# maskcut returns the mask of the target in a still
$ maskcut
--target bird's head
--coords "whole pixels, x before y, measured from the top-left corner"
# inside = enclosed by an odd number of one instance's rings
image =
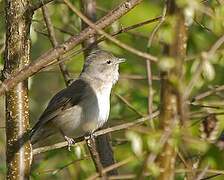
[[[81,75],[88,75],[89,77],[99,79],[105,82],[110,82],[114,84],[118,80],[119,74],[118,69],[119,71],[119,64],[125,61],[125,59],[116,57],[111,53],[101,50],[94,50],[96,51],[92,51],[86,59],[84,65]]]

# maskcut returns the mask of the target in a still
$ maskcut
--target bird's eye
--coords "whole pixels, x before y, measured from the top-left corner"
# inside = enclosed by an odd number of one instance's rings
[[[109,60],[108,59],[107,64],[111,64],[111,61]]]

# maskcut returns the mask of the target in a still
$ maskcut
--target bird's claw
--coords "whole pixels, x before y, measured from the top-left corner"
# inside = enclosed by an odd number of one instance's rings
[[[94,133],[90,133],[92,134],[85,135],[84,138],[86,140],[92,139],[96,137]]]
[[[85,136],[84,137],[84,138],[86,141],[89,147],[90,145],[91,147],[91,141],[95,141],[95,136],[92,132],[91,134],[89,134]]]
[[[75,145],[75,140],[72,138],[65,136],[64,137],[68,144],[68,151],[71,151],[71,147],[74,143]]]

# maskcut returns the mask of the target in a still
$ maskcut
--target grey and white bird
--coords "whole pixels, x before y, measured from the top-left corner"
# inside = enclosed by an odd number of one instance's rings
[[[94,50],[86,59],[82,71],[77,80],[76,80],[69,86],[57,93],[50,101],[47,107],[31,131],[31,143],[34,144],[51,136],[56,133],[60,133],[68,143],[68,146],[75,142],[73,139],[79,137],[91,134],[96,130],[104,125],[108,120],[110,108],[110,95],[112,87],[118,80],[119,74],[119,64],[125,61],[123,58],[117,58],[110,53],[102,50]]]

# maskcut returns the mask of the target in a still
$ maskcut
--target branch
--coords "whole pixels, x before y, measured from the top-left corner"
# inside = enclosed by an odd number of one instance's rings
[[[171,44],[165,47],[167,51],[168,55],[175,59],[175,66],[169,71],[162,72],[161,93],[161,114],[160,118],[161,126],[164,131],[171,128],[171,126],[176,120],[177,128],[178,124],[182,123],[182,125],[185,125],[187,113],[186,112],[186,105],[183,99],[182,92],[184,88],[182,83],[183,79],[183,71],[184,59],[186,55],[187,31],[185,23],[185,19],[183,14],[183,10],[178,8],[175,3],[175,0],[167,0],[167,11],[169,16],[175,15],[177,19],[174,26],[175,32],[174,38]],[[175,144],[169,143],[169,139],[164,146],[164,151],[159,155],[158,162],[161,168],[165,169],[158,178],[160,180],[173,179],[175,174],[175,164],[176,160],[177,152]]]
[[[47,6],[46,5],[42,7],[42,11],[46,25],[48,32],[49,38],[53,47],[56,48],[58,45],[58,43],[55,35],[54,28],[49,15],[48,12]],[[70,76],[65,64],[62,62],[60,62],[59,65],[60,70],[64,79],[64,81],[66,85],[67,86],[68,86],[71,80]],[[59,56],[58,61],[60,61],[60,57]]]
[[[103,37],[101,37],[95,42],[91,44],[90,44],[87,46],[75,51],[64,57],[59,60],[61,61],[55,61],[51,63],[46,65],[44,68],[47,68],[49,66],[58,64],[65,61],[71,57],[76,55],[84,51],[92,48],[92,46],[94,46],[99,43],[105,40],[106,38],[102,36]],[[110,35],[112,36],[116,36],[122,33],[127,32],[128,32],[133,29],[140,27],[149,23],[152,23],[157,21],[161,19],[161,16],[158,17],[144,21],[127,27],[123,28],[112,34]],[[156,79],[153,77],[152,77],[152,78]]]
[[[207,166],[203,169],[203,172],[202,170],[198,176],[197,176],[196,180],[200,180],[203,179],[209,168],[209,165],[205,165]]]
[[[30,6],[30,10],[33,12],[37,10],[47,4],[53,1],[54,0],[39,0],[35,3],[34,3]]]
[[[2,83],[0,87],[0,95],[1,95],[6,91],[7,91],[13,87],[19,82],[26,79],[42,69],[43,68],[48,64],[52,62],[59,57],[72,49],[77,45],[89,37],[89,35],[97,33],[96,32],[93,28],[89,27],[88,27],[77,35],[73,36],[66,41],[62,44],[53,49],[49,50],[27,66],[4,81]],[[106,27],[118,19],[129,11],[141,2],[143,0],[127,0],[115,9],[111,11],[105,16],[95,23],[97,27],[102,29]]]
[[[126,105],[128,105],[126,106],[138,115],[138,116],[143,117],[145,116],[140,112],[129,102],[127,101],[129,100],[127,100],[123,97],[117,93],[113,93],[114,95]]]
[[[184,98],[185,99],[190,96],[190,94],[192,91],[194,87],[197,83],[200,76],[203,70],[203,63],[213,57],[216,52],[224,42],[224,35],[223,35],[215,42],[207,52],[202,52],[201,54],[201,58],[199,63],[192,77],[193,77],[189,83],[185,91]],[[198,96],[193,98],[193,100],[200,100],[194,98],[203,98],[210,95],[214,91],[208,91],[203,94],[199,95]],[[220,90],[217,87],[218,91]],[[216,92],[215,90],[214,92]]]
[[[143,123],[151,118],[152,119],[158,117],[159,113],[159,111],[155,111],[151,116],[147,116],[136,120],[134,122],[130,122],[119,125],[118,125],[104,129],[96,131],[93,135],[96,137],[105,134],[121,130],[130,128],[134,126],[139,125]],[[67,146],[67,142],[62,142],[53,145],[37,148],[33,150],[33,155],[34,155],[48,151],[61,148]],[[82,136],[81,138],[77,138],[76,137],[75,142],[83,143],[85,142],[81,142],[85,139]],[[73,145],[76,146],[76,145],[77,144]]]
[[[130,157],[125,159],[121,161],[111,165],[103,169],[102,171],[104,174],[112,170],[114,170],[118,168],[127,164],[133,160],[135,158],[132,156]],[[98,173],[97,173],[93,175],[88,178],[87,180],[93,180],[98,179],[98,178],[100,174]]]
[[[71,165],[75,165],[74,164],[83,160],[90,159],[90,156],[85,156],[79,159],[76,159],[64,165],[59,167],[60,168],[53,169],[49,169],[39,172],[34,172],[39,175],[50,173],[53,175],[55,175],[66,168],[67,168]]]
[[[147,81],[148,79],[148,114],[150,115],[152,113],[153,109],[152,110],[153,106],[153,95],[152,80],[152,76],[151,63],[150,61],[146,61]],[[149,52],[153,41],[154,37],[165,20],[165,19],[167,8],[166,1],[165,4],[163,8],[162,15],[159,22],[153,30],[151,34],[148,39],[147,51]],[[151,122],[151,126],[154,130],[155,128],[155,126],[153,121],[149,121]]]
[[[197,95],[198,96],[193,97],[191,101],[193,102],[196,101],[200,100],[211,95],[220,91],[223,91],[224,89],[224,85],[219,86],[217,87],[202,93]]]
[[[23,180],[25,179],[29,179],[32,157],[32,148],[28,137],[29,125],[29,108],[28,85],[28,81],[23,81],[18,84],[12,89],[6,93],[5,102],[6,127],[5,131],[6,135],[6,158],[7,174],[6,179],[19,179]],[[6,20],[5,18],[6,26],[6,41],[5,46],[4,67],[3,74],[4,78],[8,78],[12,74],[20,68],[25,67],[29,63],[30,59],[30,38],[29,34],[32,14],[26,11],[25,11],[29,6],[29,0],[17,1],[5,0]]]
[[[97,146],[95,137],[89,136],[91,137],[87,140],[86,141],[87,145],[91,155],[91,157],[94,163],[96,170],[99,174],[99,176],[103,179],[107,176],[105,175],[107,174],[103,173],[103,166],[101,162],[99,154],[97,150]],[[103,148],[105,147],[100,147]]]
[[[148,88],[148,113],[150,116],[153,110],[153,96],[152,79],[152,74],[151,65],[150,61],[146,61],[146,65]],[[165,6],[164,4],[162,15],[159,22],[155,27],[150,35],[148,39],[147,51],[149,52],[153,41],[154,37],[163,23],[165,19],[167,9],[167,5],[165,1]],[[148,157],[146,158],[145,159],[137,175],[137,179],[141,180],[142,179],[143,179],[145,169],[148,162],[149,157],[149,155],[147,155]],[[153,120],[149,122],[153,130],[155,130],[155,126]]]
[[[68,0],[64,0],[65,4],[75,13],[86,23],[92,28],[94,29],[100,34],[104,36],[111,41],[120,47],[128,51],[141,57],[147,59],[145,60],[157,61],[157,58],[149,54],[138,50],[128,45],[121,42],[102,30],[101,28],[97,26],[93,23],[84,15],[74,6]]]

